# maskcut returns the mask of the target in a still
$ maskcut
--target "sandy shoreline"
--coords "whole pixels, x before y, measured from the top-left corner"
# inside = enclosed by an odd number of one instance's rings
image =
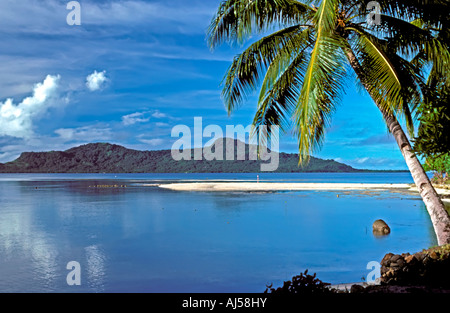
[[[411,184],[387,184],[365,183],[300,183],[254,182],[216,182],[212,183],[208,182],[198,182],[196,183],[180,183],[160,184],[159,187],[172,190],[183,191],[288,191],[311,190],[394,190],[401,190],[406,191],[411,190]]]
[[[247,192],[276,191],[300,191],[304,190],[341,191],[359,190],[368,191],[398,191],[418,193],[417,188],[412,184],[389,184],[367,183],[289,183],[267,182],[254,182],[243,181],[239,182],[198,182],[180,183],[158,184],[152,184],[153,186],[157,185],[158,187],[177,191],[243,191]],[[435,188],[438,194],[445,196],[442,200],[446,203],[450,204],[450,190],[448,189]]]

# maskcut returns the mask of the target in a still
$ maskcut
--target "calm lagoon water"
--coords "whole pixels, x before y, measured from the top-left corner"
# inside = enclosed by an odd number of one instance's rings
[[[240,192],[183,192],[166,190],[142,184],[181,181],[214,180],[256,180],[256,174],[0,174],[0,292],[263,292],[269,283],[276,287],[307,269],[323,281],[335,284],[360,281],[372,270],[366,268],[368,262],[381,260],[385,253],[415,252],[437,243],[428,214],[419,196],[415,194],[391,192],[345,192],[313,191],[248,193]],[[311,174],[260,174],[260,181],[316,182],[413,183],[409,173],[366,173],[344,174],[315,173]],[[69,286],[65,280],[70,271],[65,267],[72,260],[81,264],[81,286]],[[373,237],[371,224],[380,217],[391,226],[391,235],[381,238]],[[127,188],[89,188],[98,184],[110,184],[127,185]]]

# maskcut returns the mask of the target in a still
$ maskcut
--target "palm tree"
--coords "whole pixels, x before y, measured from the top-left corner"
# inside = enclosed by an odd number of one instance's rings
[[[222,95],[229,114],[260,86],[257,109],[253,122],[255,134],[270,137],[270,127],[265,128],[267,133],[259,134],[259,125],[278,125],[283,132],[292,127],[298,139],[300,164],[307,162],[310,154],[322,145],[325,130],[345,88],[346,77],[350,74],[356,74],[357,84],[367,91],[380,111],[390,132],[396,140],[431,218],[439,245],[450,243],[450,219],[443,204],[413,151],[407,136],[397,119],[404,119],[410,136],[414,134],[413,118],[412,113],[422,100],[427,91],[425,80],[426,72],[423,64],[432,64],[439,74],[447,73],[449,65],[450,54],[442,40],[420,26],[421,22],[434,25],[439,17],[437,12],[450,12],[447,0],[380,0],[379,24],[375,25],[371,9],[366,7],[366,1],[354,0],[321,0],[300,2],[295,0],[226,0],[221,3],[209,27],[207,37],[211,49],[225,42],[243,44],[252,36],[259,36],[243,52],[235,57],[224,78]]]

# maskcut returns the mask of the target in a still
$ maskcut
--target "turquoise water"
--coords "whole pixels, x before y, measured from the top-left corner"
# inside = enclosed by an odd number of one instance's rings
[[[419,196],[415,194],[391,192],[343,192],[313,191],[248,193],[240,192],[183,192],[167,190],[143,184],[180,181],[215,180],[256,180],[255,174],[1,174],[0,182],[0,292],[262,292],[270,282],[275,286],[307,269],[321,280],[331,283],[358,282],[370,272],[366,267],[368,262],[381,260],[385,253],[414,252],[436,244],[434,233],[426,210]],[[317,174],[259,174],[260,181],[412,183],[409,173],[371,173],[337,174],[321,173]],[[81,286],[69,286],[65,280],[70,271],[65,267],[70,260],[80,263]],[[380,217],[391,226],[391,235],[381,238],[373,237],[371,224]],[[127,188],[90,188],[91,185],[127,185]]]

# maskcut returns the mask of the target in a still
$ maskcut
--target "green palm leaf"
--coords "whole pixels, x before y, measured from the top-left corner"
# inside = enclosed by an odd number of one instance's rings
[[[321,146],[325,128],[328,124],[330,115],[333,110],[333,106],[340,91],[339,85],[345,72],[345,70],[339,57],[341,52],[339,41],[332,37],[332,33],[336,22],[336,14],[340,2],[336,0],[323,0],[314,17],[316,32],[316,39],[314,47],[311,53],[310,61],[306,70],[300,95],[294,112],[294,116],[299,145],[299,163],[308,162],[310,153],[317,147]]]
[[[305,40],[302,28],[298,26],[293,26],[281,30],[263,38],[251,45],[242,53],[235,57],[223,81],[224,88],[222,94],[227,110],[229,114],[246,99],[247,95],[252,92],[257,88],[261,78],[274,59],[283,51],[290,49],[294,49],[296,44],[300,45]]]
[[[427,27],[423,20],[414,20],[413,22],[409,22],[393,17],[385,15],[381,15],[381,25],[377,26],[376,29],[382,31],[388,36],[387,40],[390,48],[399,53],[406,56],[415,56],[420,55],[423,61],[421,65],[428,64],[436,64],[436,69],[439,73],[444,74],[450,70],[450,52],[447,45],[441,36],[432,36],[432,33],[426,29]]]
[[[253,122],[255,131],[259,131],[259,126],[266,125],[278,125],[283,132],[291,125],[290,118],[293,108],[295,107],[300,93],[301,85],[307,66],[309,58],[308,48],[311,46],[307,43],[298,46],[301,50],[296,52],[294,57],[289,58],[290,63],[286,66],[281,68],[279,64],[269,67],[261,91],[257,110]],[[257,132],[258,137],[264,142],[272,135],[268,127],[267,138],[262,137]],[[305,33],[310,33],[306,29]]]
[[[217,13],[213,18],[207,31],[208,45],[212,48],[226,41],[241,44],[252,34],[266,31],[270,28],[275,26],[284,27],[295,24],[298,25],[306,22],[311,19],[313,12],[312,8],[304,4],[294,0],[228,0],[221,3]]]
[[[347,28],[356,32],[357,37],[352,48],[354,50],[365,72],[366,80],[372,83],[364,88],[370,88],[369,92],[376,102],[380,104],[382,109],[388,113],[392,113],[398,110],[402,105],[403,100],[401,96],[401,83],[398,74],[387,53],[387,43],[382,41],[355,24]]]

